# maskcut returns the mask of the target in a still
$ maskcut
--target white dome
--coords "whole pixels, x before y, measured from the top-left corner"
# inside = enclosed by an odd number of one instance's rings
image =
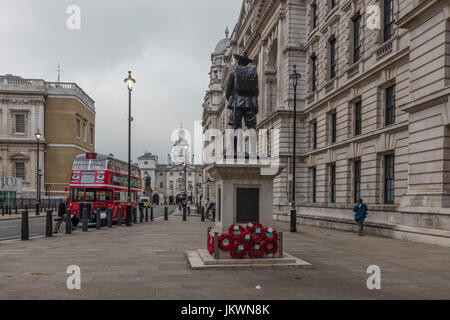
[[[225,31],[225,35],[226,37],[220,41],[219,42],[216,46],[215,49],[214,54],[218,54],[225,53],[226,50],[230,43],[228,27],[227,27]]]

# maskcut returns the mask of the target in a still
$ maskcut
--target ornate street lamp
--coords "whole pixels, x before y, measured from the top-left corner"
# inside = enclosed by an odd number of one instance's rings
[[[126,214],[126,226],[131,226],[131,212],[132,208],[131,199],[131,123],[133,120],[131,116],[131,98],[133,87],[136,82],[131,75],[131,71],[129,71],[129,75],[124,81],[127,85],[129,93],[129,107],[128,130],[128,184],[128,194]]]
[[[37,167],[36,178],[36,215],[40,215],[40,140],[42,136],[39,130],[40,129],[38,129],[35,135],[37,142],[37,162],[36,169]]]
[[[296,65],[293,65],[293,74],[290,74],[290,78],[292,81],[294,89],[294,104],[293,127],[293,141],[292,174],[292,200],[290,214],[290,232],[297,232],[296,209],[296,138],[297,104],[297,90],[298,80],[301,76],[296,69]]]

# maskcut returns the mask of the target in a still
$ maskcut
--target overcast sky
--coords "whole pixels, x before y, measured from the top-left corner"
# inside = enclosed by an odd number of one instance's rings
[[[128,96],[123,81],[130,69],[137,82],[133,95],[133,128],[132,155],[134,160],[146,150],[160,156],[160,162],[165,163],[171,146],[171,133],[178,128],[181,120],[193,136],[194,120],[201,120],[203,98],[209,82],[210,55],[218,41],[223,38],[226,25],[232,31],[237,20],[242,0],[132,0],[122,1],[100,0],[0,0],[0,74],[10,74],[49,81],[57,81],[56,67],[59,62],[63,69],[61,82],[75,82],[96,101],[96,152],[112,153],[119,158],[127,160],[127,138]],[[78,5],[81,10],[81,30],[69,30],[66,25],[69,16],[66,12],[69,5]],[[201,159],[196,154],[196,163]]]

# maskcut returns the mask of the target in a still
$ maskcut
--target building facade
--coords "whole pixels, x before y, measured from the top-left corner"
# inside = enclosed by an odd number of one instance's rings
[[[369,205],[368,232],[391,237],[444,245],[450,245],[450,209],[448,183],[450,82],[450,2],[443,0],[325,0],[270,1],[257,0],[243,2],[240,18],[231,38],[229,53],[246,51],[255,62],[260,78],[260,112],[258,116],[258,128],[279,128],[279,135],[271,139],[285,169],[274,181],[274,218],[288,222],[291,191],[292,149],[293,93],[289,75],[294,64],[302,75],[298,90],[296,182],[296,198],[298,221],[302,223],[350,230],[354,227],[352,207],[360,197]],[[219,120],[218,128],[226,125],[227,115],[223,100]],[[223,89],[227,78],[226,71],[221,83]]]
[[[95,110],[94,101],[79,87],[73,83],[47,82],[43,80],[25,79],[15,76],[0,76],[0,159],[1,167],[0,171],[3,176],[10,176],[22,179],[22,197],[27,198],[37,198],[38,180],[42,199],[47,190],[48,197],[57,198],[62,198],[69,185],[72,165],[75,156],[85,152],[93,152],[95,148]],[[38,130],[41,135],[39,142],[39,151],[36,136]],[[39,152],[39,170],[40,174],[38,179],[37,158]]]
[[[202,165],[195,165],[193,156],[191,156],[189,140],[187,138],[187,132],[182,126],[177,132],[171,152],[168,156],[168,160],[167,164],[160,164],[158,157],[148,152],[146,152],[138,158],[138,164],[141,171],[141,178],[144,184],[147,180],[146,194],[151,195],[153,203],[158,204],[176,204],[183,198],[186,190],[188,199],[194,203],[198,203],[203,199],[202,184]]]

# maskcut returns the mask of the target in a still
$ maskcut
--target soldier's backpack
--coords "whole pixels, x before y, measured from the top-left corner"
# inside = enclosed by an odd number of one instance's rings
[[[252,67],[246,66],[238,66],[235,70],[235,76],[234,78],[235,82],[234,86],[237,93],[242,95],[255,94],[257,90],[258,84],[258,77],[256,69]]]

